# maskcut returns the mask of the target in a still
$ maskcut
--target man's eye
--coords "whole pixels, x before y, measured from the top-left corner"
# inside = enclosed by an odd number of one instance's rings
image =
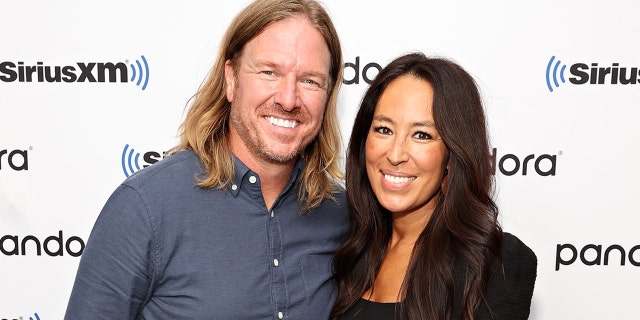
[[[319,82],[315,80],[311,79],[305,79],[301,82],[306,86],[312,88],[323,88],[324,86]]]

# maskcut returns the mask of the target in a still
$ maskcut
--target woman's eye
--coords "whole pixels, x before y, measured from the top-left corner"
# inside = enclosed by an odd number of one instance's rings
[[[261,72],[262,74],[270,76],[274,74],[274,72],[269,70],[266,70]]]
[[[392,133],[390,129],[387,127],[379,126],[381,127],[374,127],[374,131],[381,134],[388,135]]]
[[[417,132],[414,134],[414,138],[421,140],[427,140],[432,138],[433,137],[429,134],[425,132]]]

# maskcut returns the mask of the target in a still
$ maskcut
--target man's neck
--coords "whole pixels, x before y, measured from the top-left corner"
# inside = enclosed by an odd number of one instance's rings
[[[281,163],[273,161],[269,161],[251,152],[243,145],[243,147],[231,147],[232,151],[237,158],[245,164],[248,168],[257,173],[260,179],[262,194],[267,208],[270,209],[277,198],[284,189],[289,181],[296,162],[298,158],[293,159],[289,162]]]

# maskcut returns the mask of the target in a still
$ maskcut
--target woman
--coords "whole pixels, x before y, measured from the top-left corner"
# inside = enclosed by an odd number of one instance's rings
[[[346,167],[346,182],[350,211],[350,229],[345,242],[334,258],[334,266],[339,287],[339,294],[330,319],[527,319],[535,281],[537,262],[535,254],[516,237],[502,231],[497,220],[498,210],[492,198],[493,180],[484,111],[476,84],[470,75],[453,62],[414,53],[397,58],[380,72],[365,95],[355,121],[349,145]]]

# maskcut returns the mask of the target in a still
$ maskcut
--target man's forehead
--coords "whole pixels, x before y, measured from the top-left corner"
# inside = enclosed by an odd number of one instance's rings
[[[312,25],[307,20],[289,18],[278,22],[268,27],[257,36],[245,44],[240,56],[241,63],[279,66],[286,67],[298,66],[299,67],[317,69],[316,72],[327,72],[331,64],[331,57],[327,43],[321,33]]]

